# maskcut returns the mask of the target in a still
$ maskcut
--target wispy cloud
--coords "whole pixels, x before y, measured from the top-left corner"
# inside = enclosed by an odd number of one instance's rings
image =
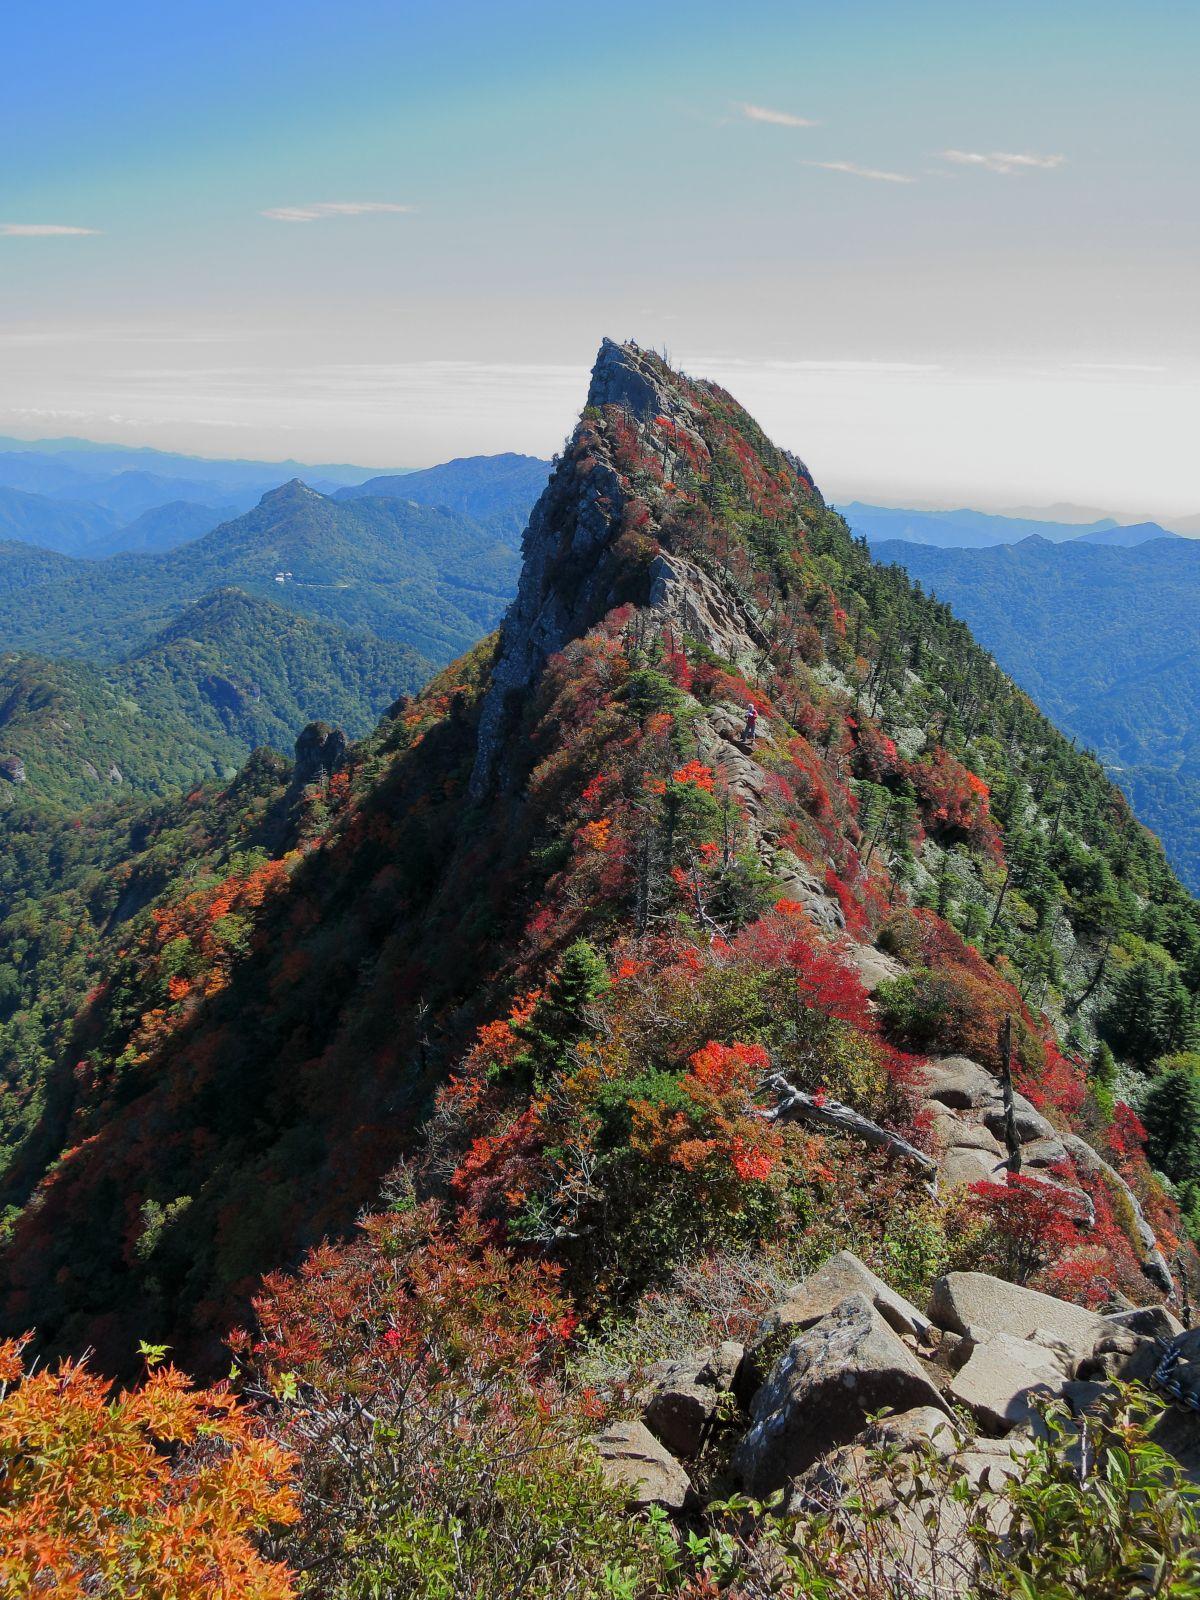
[[[1065,164],[1066,158],[1063,154],[1041,155],[1028,153],[994,152],[988,153],[948,149],[942,152],[943,159],[956,164],[980,167],[991,172],[1004,175],[1015,175],[1034,170],[1053,170]]]
[[[880,169],[865,167],[849,161],[806,161],[804,165],[838,173],[847,174],[866,179],[897,184],[913,184],[918,180],[913,176]]]
[[[347,202],[321,202],[298,206],[277,207],[264,210],[261,215],[272,220],[291,223],[308,223],[326,218],[385,213],[390,214],[411,213],[415,208],[409,205],[386,202],[351,201]]]
[[[1097,372],[1138,373],[1149,374],[1162,373],[1167,370],[1165,366],[1160,364],[1117,362],[1076,362],[1071,364],[1073,370]]]
[[[0,236],[11,237],[91,236],[98,234],[100,230],[84,227],[54,224],[14,223],[0,223]]]
[[[786,112],[750,103],[737,103],[736,108],[744,119],[756,122],[791,128],[811,128],[819,125],[816,121]]]

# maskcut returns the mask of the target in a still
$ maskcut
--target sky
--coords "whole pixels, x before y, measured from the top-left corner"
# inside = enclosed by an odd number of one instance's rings
[[[919,3],[609,0],[601,7],[490,0],[286,0],[44,0],[5,8],[0,143],[0,432],[28,438],[65,434],[202,453],[420,467],[453,455],[509,449],[549,455],[570,431],[601,336],[632,337],[726,386],[841,499],[994,506],[1071,500],[1129,515],[1199,512],[1200,284],[1200,4],[1187,3]]]

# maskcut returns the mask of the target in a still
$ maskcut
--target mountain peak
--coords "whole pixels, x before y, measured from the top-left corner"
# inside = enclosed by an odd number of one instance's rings
[[[727,659],[755,651],[756,606],[749,593],[761,582],[770,590],[779,576],[759,570],[805,542],[804,508],[824,505],[801,461],[772,445],[747,413],[723,390],[673,371],[659,354],[605,338],[600,347],[582,417],[529,520],[517,596],[506,615],[480,723],[478,755],[471,781],[472,798],[480,801],[498,778],[513,775],[519,706],[550,658],[623,603],[653,610],[655,624],[685,631]],[[773,524],[778,550],[742,534],[741,516]],[[722,529],[725,508],[738,532],[735,549]]]
[[[659,414],[669,414],[678,407],[678,394],[668,380],[673,376],[663,361],[651,352],[645,352],[633,342],[620,344],[606,337],[602,342],[592,373],[587,403],[590,407],[621,406],[644,422]]]
[[[280,510],[287,510],[307,500],[320,501],[327,498],[312,489],[299,478],[293,478],[281,485],[264,493],[259,502],[259,507]]]

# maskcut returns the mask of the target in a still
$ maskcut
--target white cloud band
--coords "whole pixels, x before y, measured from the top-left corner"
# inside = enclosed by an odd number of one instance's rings
[[[268,219],[292,223],[307,223],[326,218],[364,215],[369,214],[399,214],[410,213],[414,210],[412,206],[387,202],[322,202],[299,206],[288,206],[265,209],[260,214]]]
[[[978,152],[948,149],[941,153],[944,160],[961,165],[976,166],[1000,175],[1013,175],[1032,170],[1052,170],[1064,165],[1066,158],[1062,154],[1042,155],[1027,153],[995,152]]]
[[[0,236],[11,237],[95,236],[100,230],[85,227],[51,224],[10,223],[0,223]]]
[[[815,121],[782,111],[749,103],[739,103],[736,108],[746,120],[791,128],[810,128],[818,125]]]
[[[897,184],[912,184],[918,181],[913,176],[886,170],[865,167],[849,161],[807,161],[805,165],[832,172],[850,175],[866,179]]]

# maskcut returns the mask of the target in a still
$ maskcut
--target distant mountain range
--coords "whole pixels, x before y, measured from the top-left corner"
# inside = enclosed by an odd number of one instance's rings
[[[268,744],[289,751],[299,728],[318,717],[339,723],[353,737],[365,732],[399,693],[417,689],[429,676],[430,664],[408,648],[306,619],[232,588],[210,594],[184,612],[129,658],[107,668],[80,660],[52,660],[29,654],[0,655],[0,812],[32,804],[78,807],[124,793],[160,794],[217,778],[230,779],[252,748]]]
[[[22,571],[21,548],[10,543],[0,551],[0,636],[9,648],[111,660],[146,641],[178,613],[213,589],[233,584],[292,611],[346,627],[366,628],[378,638],[402,643],[437,662],[445,661],[495,625],[515,586],[518,557],[511,545],[466,517],[407,501],[372,498],[340,503],[295,481],[267,493],[253,510],[198,539],[161,553],[119,555],[100,561],[77,559],[48,576],[42,551],[30,555],[43,580],[34,582]]]
[[[494,527],[498,533],[516,542],[524,530],[530,509],[544,487],[553,463],[543,459],[516,454],[455,458],[442,465],[397,476],[383,476],[337,491],[336,499],[354,499],[366,496],[401,498],[443,507]]]
[[[459,513],[490,527],[507,542],[518,543],[528,512],[548,476],[550,462],[516,454],[461,458],[429,469],[383,473],[366,467],[205,459],[152,450],[97,445],[74,439],[27,442],[0,437],[0,539],[34,544],[69,555],[100,559],[119,553],[164,551],[200,537],[254,507],[266,492],[297,478],[315,490],[344,497],[398,498]]]
[[[268,743],[288,751],[303,724],[318,719],[339,723],[352,738],[366,731],[399,694],[416,689],[445,661],[495,625],[515,586],[520,531],[550,468],[533,457],[466,458],[413,475],[379,475],[342,501],[294,480],[266,491],[251,510],[211,522],[216,510],[181,498],[148,508],[117,533],[128,552],[105,555],[112,532],[112,509],[0,486],[0,810],[8,820],[34,805],[79,807],[130,790],[156,795],[233,771],[254,747]],[[139,501],[132,477],[159,492],[168,481],[162,474],[118,474],[106,491],[111,504],[129,510]],[[29,541],[50,534],[57,549]]]
[[[1084,540],[1093,543],[1128,545],[1189,534],[1188,522],[1195,522],[1200,533],[1200,519],[1182,519],[1170,530],[1151,520],[1123,526],[1110,516],[1088,521],[1039,519],[1021,515],[985,513],[965,508],[954,510],[917,510],[876,506],[855,502],[838,507],[854,532],[873,546],[891,540],[949,548],[972,549],[1014,544],[1033,536],[1055,543]]]
[[[986,549],[945,549],[926,544],[881,541],[872,548],[877,560],[896,563],[955,610],[998,661],[1059,725],[1097,751],[1126,791],[1143,821],[1159,834],[1177,871],[1193,890],[1200,892],[1200,559],[1200,541],[1155,537],[1130,548],[1089,538],[1055,544],[1041,537]]]
[[[319,489],[331,491],[374,475],[371,469],[335,465],[307,467],[295,462],[269,463],[232,460],[210,460],[154,450],[98,445],[77,438],[29,442],[0,437],[0,538],[33,543],[68,554],[99,558],[126,551],[167,549],[199,536],[253,507],[265,492],[301,474]]]

